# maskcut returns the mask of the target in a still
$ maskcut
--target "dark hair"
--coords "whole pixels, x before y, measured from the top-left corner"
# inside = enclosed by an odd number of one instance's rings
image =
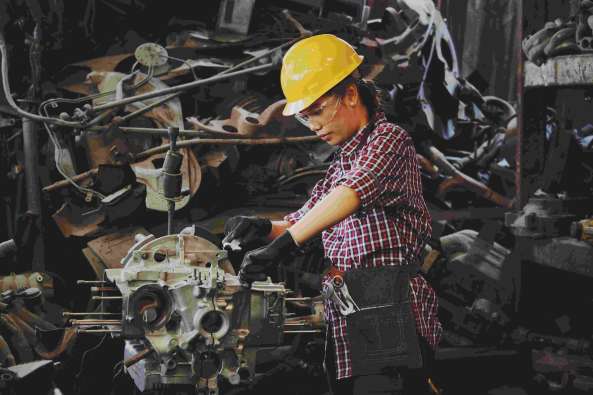
[[[362,103],[366,108],[370,117],[374,116],[374,115],[381,106],[381,97],[375,83],[371,80],[367,80],[349,75],[340,82],[327,93],[341,97],[345,95],[347,87],[351,84],[355,85],[361,98]]]

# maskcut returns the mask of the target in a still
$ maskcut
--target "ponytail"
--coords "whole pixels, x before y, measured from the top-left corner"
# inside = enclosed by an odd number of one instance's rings
[[[380,107],[381,103],[379,92],[377,87],[372,80],[358,79],[354,82],[357,88],[363,104],[366,107],[370,117],[374,116],[374,115]]]
[[[342,97],[345,95],[346,89],[350,84],[354,84],[356,87],[362,103],[366,108],[370,117],[374,116],[381,106],[381,97],[378,88],[372,80],[366,80],[358,77],[357,71],[354,75],[350,75],[345,78],[333,88],[331,89],[329,93]]]

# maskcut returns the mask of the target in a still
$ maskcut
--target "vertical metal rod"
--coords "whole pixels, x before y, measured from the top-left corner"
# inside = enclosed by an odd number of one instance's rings
[[[517,103],[517,139],[515,165],[515,210],[519,210],[527,203],[528,191],[524,166],[523,154],[524,156],[525,131],[523,125],[524,116],[523,112],[524,100],[523,96],[524,92],[524,69],[522,49],[521,43],[523,39],[523,0],[517,8],[516,29],[516,38],[518,55],[517,56],[516,85],[517,91],[516,95]]]
[[[173,232],[173,219],[175,211],[175,198],[177,198],[180,192],[176,186],[174,191],[169,191],[166,187],[167,183],[167,179],[165,179],[165,185],[164,189],[165,197],[169,199],[168,202],[168,211],[167,234],[171,235]],[[179,133],[179,129],[175,127],[169,127],[168,131],[170,142],[170,146],[169,151],[165,160],[163,167],[167,167],[168,161],[169,158],[173,159],[177,149],[176,142]],[[176,165],[174,169],[164,169],[169,173],[173,170],[178,173],[179,169]],[[177,175],[169,174],[166,174],[165,177],[177,177]],[[176,185],[180,187],[177,183]],[[179,165],[181,164],[179,161]]]
[[[170,235],[173,233],[173,218],[175,211],[175,202],[171,201],[168,201],[168,215],[167,230],[167,234]]]
[[[37,217],[41,214],[41,210],[40,187],[38,169],[38,144],[36,124],[32,121],[23,117],[23,142],[25,169],[25,174],[27,205],[27,212],[29,215]]]
[[[30,217],[31,224],[35,230],[33,237],[33,244],[32,269],[36,271],[41,271],[45,270],[45,247],[43,233],[43,224],[41,216],[42,212],[41,203],[41,190],[39,178],[39,153],[37,130],[37,124],[28,118],[23,118],[23,145],[25,169],[25,178],[27,205],[27,213]],[[36,100],[41,80],[41,59],[42,49],[41,45],[42,33],[40,22],[35,25],[29,51],[29,61],[31,72],[31,84],[26,98],[33,104]]]

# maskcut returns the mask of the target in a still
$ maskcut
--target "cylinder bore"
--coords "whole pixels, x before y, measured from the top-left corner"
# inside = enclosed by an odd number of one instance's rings
[[[215,333],[219,331],[223,327],[224,321],[224,317],[221,312],[213,311],[208,311],[202,318],[200,323],[203,329],[210,333]]]
[[[169,321],[172,311],[172,305],[170,297],[164,289],[160,286],[151,284],[141,287],[131,295],[129,304],[134,316],[136,322],[140,323],[145,330],[152,331],[156,330],[162,327]]]
[[[209,310],[204,312],[196,317],[197,325],[200,331],[203,336],[212,337],[218,339],[222,338],[228,332],[230,324],[228,317],[225,313],[219,310]]]

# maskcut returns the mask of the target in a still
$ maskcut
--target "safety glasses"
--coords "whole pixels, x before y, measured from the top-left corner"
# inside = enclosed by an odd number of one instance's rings
[[[311,129],[311,122],[314,121],[319,125],[324,125],[329,123],[333,121],[337,113],[341,100],[340,96],[331,96],[320,104],[320,105],[306,113],[296,113],[294,116],[300,123],[307,127]],[[324,119],[327,112],[328,104],[333,97],[337,98],[332,114],[327,120]]]

